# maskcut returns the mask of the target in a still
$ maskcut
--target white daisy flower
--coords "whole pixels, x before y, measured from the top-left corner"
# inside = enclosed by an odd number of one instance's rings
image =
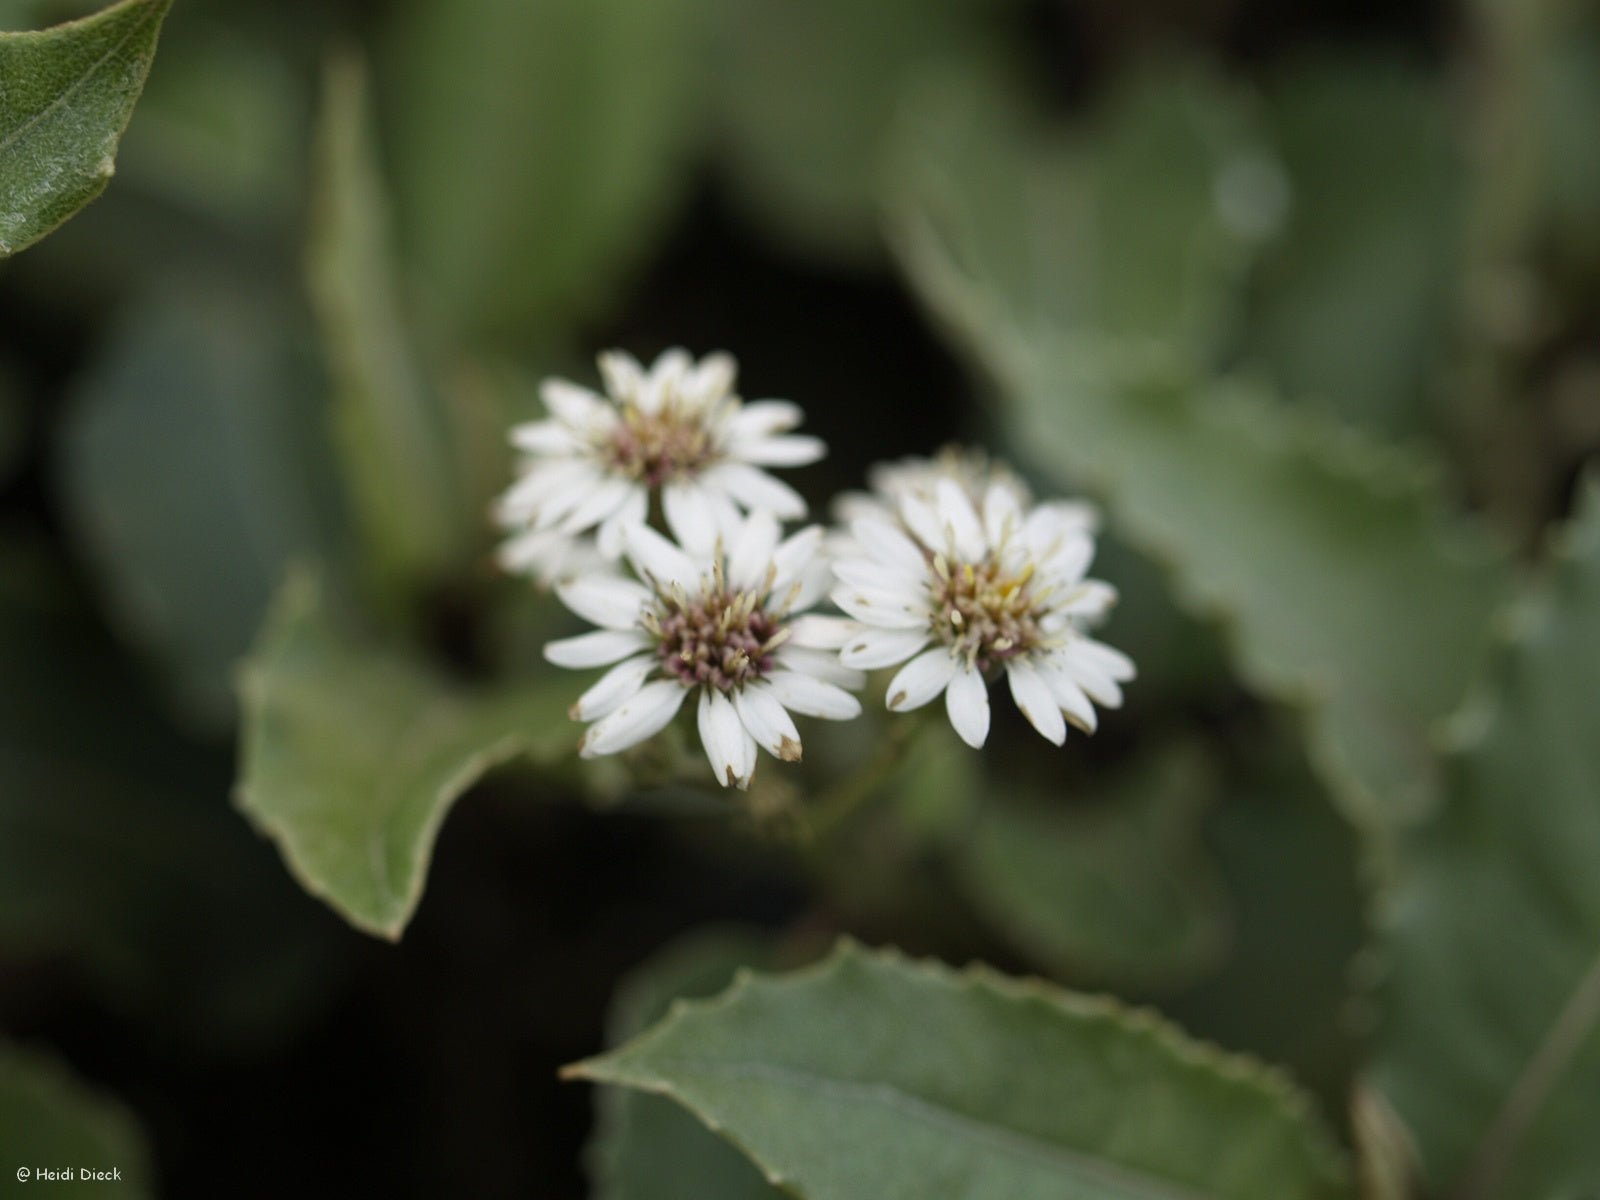
[[[607,352],[598,359],[606,395],[560,379],[547,380],[540,389],[549,417],[514,427],[509,438],[522,455],[518,478],[497,504],[496,518],[512,535],[499,552],[504,568],[549,580],[583,573],[584,564],[570,561],[572,541],[592,532],[600,555],[615,560],[623,554],[625,528],[646,522],[654,498],[678,542],[698,553],[709,553],[718,537],[731,538],[744,512],[765,508],[782,520],[804,517],[807,507],[798,493],[762,468],[806,465],[823,457],[826,448],[818,438],[792,434],[803,418],[798,406],[782,400],[742,401],[734,392],[736,365],[731,355],[716,352],[697,362],[676,348],[663,353],[647,371],[626,352]]]
[[[1108,583],[1084,578],[1095,548],[1080,507],[1052,502],[1025,508],[1011,484],[992,481],[977,504],[956,478],[937,479],[930,499],[913,490],[899,496],[892,521],[877,512],[858,517],[850,524],[851,540],[859,549],[835,562],[834,603],[862,624],[841,649],[841,661],[850,668],[870,669],[905,664],[887,686],[887,705],[893,712],[915,709],[944,694],[952,726],[969,745],[981,747],[991,723],[987,679],[1003,671],[1019,709],[1040,733],[1059,746],[1065,739],[1067,722],[1092,733],[1096,725],[1095,703],[1116,708],[1122,700],[1120,685],[1134,678],[1134,664],[1124,654],[1085,635],[1083,626],[1107,613],[1117,595]]]
[[[863,686],[862,672],[842,665],[836,653],[855,626],[844,619],[804,613],[824,597],[832,581],[820,527],[811,527],[782,540],[778,520],[760,510],[735,523],[731,539],[717,539],[711,553],[697,554],[642,523],[624,529],[625,552],[637,580],[604,571],[557,585],[557,595],[571,610],[600,627],[596,631],[547,644],[545,658],[563,668],[612,667],[572,706],[573,719],[591,723],[579,745],[584,758],[617,753],[648,739],[668,724],[688,698],[696,697],[698,730],[713,771],[724,785],[748,787],[755,766],[757,745],[786,762],[801,758],[801,741],[791,713],[836,720],[857,717],[861,704],[848,690]]]

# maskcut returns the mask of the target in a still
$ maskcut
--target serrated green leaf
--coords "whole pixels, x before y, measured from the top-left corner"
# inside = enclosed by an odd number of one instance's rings
[[[230,771],[225,756],[194,746],[160,718],[160,708],[111,643],[92,631],[92,615],[75,607],[47,560],[8,539],[0,543],[0,953],[9,963],[63,968],[109,1011],[211,1052],[267,1043],[326,997],[333,974],[331,923],[286,882],[271,853],[244,830],[225,802]]]
[[[720,999],[684,1007],[626,1047],[568,1070],[574,1076],[671,1096],[757,1160],[770,1180],[810,1200],[913,1200],[958,1194],[973,1200],[1144,1200],[1345,1197],[1352,1195],[1345,1161],[1299,1095],[1279,1075],[1191,1041],[1149,1013],[972,968],[962,973],[845,943],[822,965],[776,979],[745,976]]]
[[[26,248],[56,228],[102,192],[112,176],[117,145],[144,84],[170,0],[124,0],[90,17],[37,33],[0,33],[0,188],[0,259]]]
[[[152,1173],[143,1137],[133,1117],[122,1106],[83,1084],[61,1063],[39,1052],[0,1042],[0,1174],[9,1190],[16,1179],[17,1194],[25,1194],[34,1187],[68,1200],[104,1195],[109,1191],[132,1200],[146,1200],[154,1195]],[[79,1174],[84,1170],[118,1171],[118,1180],[86,1180]],[[43,1179],[34,1175],[40,1168],[56,1171],[72,1170],[73,1178]]]
[[[339,448],[375,579],[387,584],[418,584],[462,554],[469,537],[452,460],[453,433],[415,355],[411,332],[402,311],[398,274],[390,256],[388,203],[372,140],[364,64],[355,57],[331,60],[325,75],[324,96],[316,143],[308,276],[335,382],[334,424]]]
[[[1312,707],[1312,741],[1319,763],[1357,817],[1393,822],[1425,810],[1437,786],[1429,729],[1460,700],[1505,585],[1505,567],[1472,528],[1445,518],[1429,478],[1420,468],[1345,431],[1313,423],[1252,390],[1200,381],[1207,333],[1228,303],[1224,276],[1189,271],[1174,234],[1162,241],[1181,278],[1140,245],[1127,246],[1130,264],[1190,299],[1144,309],[1130,301],[1103,312],[1093,294],[1060,280],[1081,256],[1091,283],[1095,262],[1118,263],[1125,245],[1112,235],[1143,238],[1132,215],[1107,228],[1080,222],[1085,205],[1115,212],[1121,192],[1114,188],[1086,202],[1080,190],[1095,174],[1067,169],[1094,147],[1030,144],[987,127],[926,139],[921,188],[901,205],[899,247],[920,294],[1001,381],[1012,440],[1021,455],[1067,486],[1088,484],[1103,493],[1118,531],[1166,566],[1182,599],[1231,625],[1234,653],[1245,679],[1271,696]],[[1196,176],[1188,218],[1173,217],[1205,245],[1216,245]]]
[[[1074,984],[1134,988],[1171,987],[1214,965],[1228,943],[1227,899],[1220,879],[1199,838],[1200,819],[1216,792],[1215,772],[1194,746],[1178,746],[1101,785],[1095,796],[1030,795],[1025,787],[994,788],[975,809],[973,824],[951,848],[958,874],[969,897],[997,931],[1051,973]]]
[[[603,1089],[597,1097],[597,1124],[587,1154],[596,1200],[775,1200],[777,1194],[747,1157],[712,1134],[682,1108],[661,1097],[623,1089]],[[607,1044],[621,1045],[667,1015],[675,1001],[712,996],[728,987],[738,969],[765,965],[773,953],[767,940],[748,930],[712,929],[693,932],[657,953],[628,976],[614,999],[607,1025]]]
[[[232,717],[231,669],[249,645],[286,566],[294,558],[334,564],[345,557],[337,500],[311,365],[301,351],[293,324],[280,302],[202,276],[188,283],[177,279],[131,303],[75,392],[60,466],[67,513],[98,571],[124,629],[169,668],[178,698],[190,714],[214,726]]]
[[[519,346],[564,332],[604,304],[680,199],[687,182],[704,76],[701,11],[696,0],[455,0],[409,0],[396,14],[384,111],[391,115],[398,201],[404,238],[432,311],[454,332],[514,339]]]
[[[1494,685],[1458,718],[1446,806],[1401,849],[1404,869],[1385,908],[1388,973],[1375,1071],[1376,1081],[1415,1135],[1426,1175],[1439,1192],[1482,1200],[1591,1192],[1600,1187],[1600,1146],[1593,1137],[1600,1098],[1600,791],[1600,727],[1594,688],[1600,677],[1600,484],[1590,481],[1573,524],[1560,543],[1549,576],[1519,612],[1490,677]]]
[[[1306,401],[1363,427],[1406,437],[1425,433],[1433,423],[1430,402],[1456,301],[1453,289],[1463,235],[1464,171],[1450,112],[1440,82],[1397,61],[1370,57],[1333,57],[1297,64],[1280,72],[1267,91],[1266,113],[1288,180],[1288,218],[1281,234],[1263,254],[1248,320],[1248,352],[1262,356],[1286,398]]]
[[[438,829],[456,799],[490,769],[524,754],[548,765],[568,755],[577,741],[564,711],[573,694],[563,680],[520,689],[474,693],[450,683],[401,653],[363,643],[345,633],[309,577],[296,574],[288,581],[242,674],[242,766],[236,801],[249,818],[276,842],[300,884],[362,931],[398,940],[420,898]]]

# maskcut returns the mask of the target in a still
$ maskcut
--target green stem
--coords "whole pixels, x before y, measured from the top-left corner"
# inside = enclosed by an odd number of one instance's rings
[[[905,749],[914,742],[923,725],[921,718],[913,717],[893,721],[877,746],[875,753],[853,772],[841,780],[810,808],[805,825],[804,839],[813,844],[831,835],[877,793],[903,760]]]

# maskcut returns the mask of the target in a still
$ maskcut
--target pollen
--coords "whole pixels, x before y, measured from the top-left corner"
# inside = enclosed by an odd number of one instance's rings
[[[669,395],[658,410],[647,411],[632,403],[626,406],[602,450],[613,469],[652,488],[696,475],[718,458],[718,448],[703,412]]]
[[[1034,588],[1034,570],[1031,563],[1019,571],[1009,571],[991,554],[979,563],[950,563],[940,554],[933,559],[934,634],[982,672],[1046,643],[1040,622],[1048,596]]]
[[[719,575],[704,592],[691,597],[680,589],[658,600],[655,610],[645,615],[643,624],[656,641],[656,651],[664,670],[688,687],[707,685],[728,694],[774,670],[774,653],[789,636],[779,617],[762,606],[758,592],[730,590],[722,580]]]

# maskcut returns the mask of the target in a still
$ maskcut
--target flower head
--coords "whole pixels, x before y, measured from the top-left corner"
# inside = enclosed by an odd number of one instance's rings
[[[1112,708],[1121,703],[1120,683],[1133,679],[1134,666],[1125,655],[1086,636],[1084,626],[1105,614],[1117,596],[1109,584],[1084,578],[1093,554],[1092,526],[1082,506],[1056,502],[1027,506],[1014,484],[992,479],[976,502],[964,481],[946,474],[932,480],[932,489],[906,488],[883,513],[867,512],[850,523],[850,545],[835,564],[835,602],[864,626],[843,645],[841,662],[861,670],[905,663],[887,687],[887,705],[894,712],[918,708],[944,693],[951,724],[970,746],[982,746],[990,725],[987,679],[1004,672],[1017,705],[1038,731],[1058,746],[1065,738],[1068,721],[1091,733],[1097,724],[1093,702]]]
[[[667,725],[691,695],[697,697],[699,733],[714,772],[724,785],[749,786],[758,745],[787,762],[801,758],[801,739],[790,713],[844,720],[860,714],[859,702],[845,689],[861,687],[862,673],[840,663],[836,652],[854,626],[841,619],[805,614],[826,593],[832,577],[821,551],[822,529],[813,526],[782,540],[775,516],[760,510],[734,523],[732,539],[717,539],[710,553],[696,554],[643,524],[628,526],[622,534],[635,580],[605,570],[558,584],[557,594],[571,610],[600,627],[597,631],[547,644],[545,656],[556,665],[577,668],[616,664],[575,702],[570,715],[591,724],[580,741],[580,754],[589,757],[616,753],[648,739]]]
[[[668,350],[647,370],[628,354],[614,351],[599,356],[605,395],[561,379],[546,380],[541,391],[549,416],[513,428],[511,442],[523,455],[518,479],[498,502],[497,519],[512,535],[499,554],[505,568],[550,579],[582,574],[588,563],[573,557],[572,541],[594,531],[600,555],[613,560],[623,554],[626,528],[646,522],[654,498],[678,542],[700,554],[709,553],[719,536],[731,539],[743,513],[764,508],[783,520],[805,516],[806,507],[798,493],[762,468],[806,465],[824,456],[821,440],[792,433],[803,417],[797,406],[780,400],[742,401],[734,392],[736,363],[720,352],[695,361],[682,350]]]

